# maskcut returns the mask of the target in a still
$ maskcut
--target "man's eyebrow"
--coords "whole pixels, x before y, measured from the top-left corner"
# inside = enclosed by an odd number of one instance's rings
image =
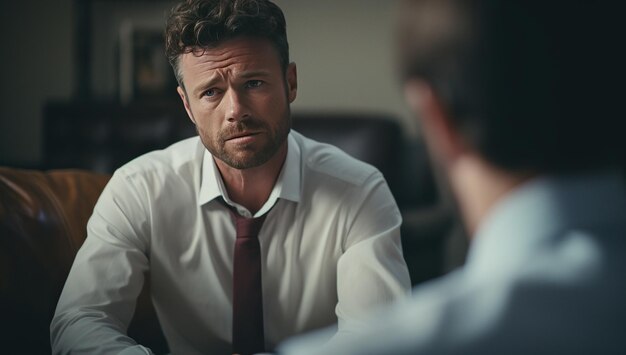
[[[255,71],[247,71],[242,73],[237,77],[244,79],[249,79],[255,77],[265,77],[270,76],[270,72],[268,71],[262,70],[259,70]]]
[[[217,82],[221,81],[221,79],[218,75],[213,76],[213,77],[197,86],[194,91],[194,95],[198,96],[200,95],[206,90],[210,88],[216,84]]]

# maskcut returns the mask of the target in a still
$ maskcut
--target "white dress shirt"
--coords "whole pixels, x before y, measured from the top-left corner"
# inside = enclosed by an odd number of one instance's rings
[[[144,272],[149,271],[153,303],[171,351],[175,354],[229,354],[231,350],[232,308],[232,271],[235,234],[234,222],[222,198],[242,215],[251,216],[248,210],[229,199],[213,158],[198,139],[194,137],[136,159],[116,171],[97,203],[88,225],[88,235],[76,258],[59,301],[51,327],[53,353],[100,353],[144,353],[148,350],[126,336],[125,331],[132,317],[135,301],[144,281]],[[410,291],[410,280],[402,254],[399,232],[401,215],[382,175],[373,167],[348,156],[337,148],[308,139],[293,131],[289,135],[286,161],[268,200],[254,216],[268,214],[259,236],[262,256],[263,300],[266,344],[269,350],[286,337],[339,322],[339,333],[351,331],[346,325],[358,319],[369,309],[407,295]]]
[[[324,336],[323,332],[290,340],[280,347],[281,355],[343,354],[525,354],[626,354],[626,192],[623,175],[609,172],[590,175],[542,178],[529,182],[499,202],[479,228],[470,249],[466,265],[458,271],[414,289],[413,298],[371,315],[370,323],[356,335],[325,345],[317,338]]]

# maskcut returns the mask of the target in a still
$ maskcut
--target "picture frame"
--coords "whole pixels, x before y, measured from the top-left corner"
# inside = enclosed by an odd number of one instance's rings
[[[164,52],[161,46],[164,29],[168,14],[177,1],[171,0],[76,0],[76,49],[77,71],[75,88],[76,96],[82,99],[90,100],[128,103],[134,100],[156,100],[160,97],[171,99],[177,97],[175,79]],[[135,73],[158,73],[156,79],[145,75],[140,78],[135,78]],[[163,87],[161,73],[166,77],[164,91],[156,88]]]
[[[119,86],[118,90],[120,102],[127,103],[138,100],[156,99],[174,93],[177,83],[165,55],[165,45],[162,30],[157,28],[135,26],[131,20],[122,22],[120,26],[119,47],[118,80]]]

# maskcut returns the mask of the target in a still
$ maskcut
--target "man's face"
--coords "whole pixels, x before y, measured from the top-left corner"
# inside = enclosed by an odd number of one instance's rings
[[[204,145],[215,158],[236,169],[245,169],[259,166],[271,159],[286,142],[291,125],[289,104],[295,99],[297,90],[296,69],[294,64],[289,65],[287,72],[283,73],[277,52],[269,40],[248,38],[236,38],[225,42],[216,47],[181,55],[179,64],[185,89],[179,87],[178,90],[189,116],[194,123]]]

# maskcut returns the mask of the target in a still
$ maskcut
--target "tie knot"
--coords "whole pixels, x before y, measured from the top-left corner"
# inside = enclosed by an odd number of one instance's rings
[[[256,218],[248,218],[241,216],[236,213],[232,213],[235,215],[236,223],[236,232],[237,238],[256,238],[262,226],[265,219],[266,215],[261,216]]]

